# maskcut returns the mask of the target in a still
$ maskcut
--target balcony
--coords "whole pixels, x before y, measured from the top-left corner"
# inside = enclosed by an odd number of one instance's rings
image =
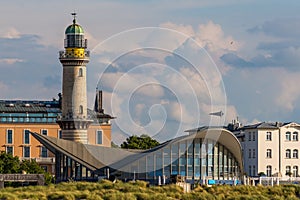
[[[59,53],[59,58],[63,60],[66,59],[86,59],[88,60],[90,56],[90,52],[88,51],[84,51],[84,53],[71,52],[61,51]]]
[[[48,164],[54,164],[55,162],[55,157],[40,157],[38,158],[33,158],[37,163]]]

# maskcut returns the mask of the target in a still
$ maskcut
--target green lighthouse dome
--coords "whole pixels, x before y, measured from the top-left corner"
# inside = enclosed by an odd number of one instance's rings
[[[67,27],[65,31],[65,34],[84,34],[84,33],[83,29],[80,25],[76,24],[75,18],[73,21],[73,24]]]

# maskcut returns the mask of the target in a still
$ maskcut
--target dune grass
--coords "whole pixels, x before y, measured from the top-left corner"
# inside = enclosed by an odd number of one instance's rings
[[[193,199],[218,200],[228,199],[235,200],[241,199],[245,200],[256,199],[262,200],[267,199],[276,199],[280,200],[287,199],[291,200],[300,198],[300,185],[286,185],[270,187],[258,186],[231,186],[225,185],[208,187],[202,186],[197,186],[191,193],[184,193],[182,188],[176,185],[156,186],[149,186],[148,182],[139,181],[124,183],[120,181],[113,183],[107,180],[103,180],[97,183],[81,182],[71,182],[56,184],[45,186],[31,186],[15,188],[9,187],[0,190],[0,199],[5,199],[9,200],[18,199],[39,199],[56,200],[60,199],[69,200],[85,199],[96,200],[169,200],[176,199],[189,200]]]

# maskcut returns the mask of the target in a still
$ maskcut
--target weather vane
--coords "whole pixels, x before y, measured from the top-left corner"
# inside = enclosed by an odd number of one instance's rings
[[[77,13],[74,11],[74,12],[70,14],[73,16],[74,16],[73,22],[75,25],[76,21],[76,17]]]

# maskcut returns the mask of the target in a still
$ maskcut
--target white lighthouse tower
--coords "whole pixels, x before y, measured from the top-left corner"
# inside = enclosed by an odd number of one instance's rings
[[[74,17],[73,24],[67,27],[65,31],[65,37],[64,44],[65,50],[59,52],[59,59],[63,66],[62,99],[62,114],[61,118],[56,121],[60,126],[62,130],[62,139],[64,139],[83,143],[87,143],[88,140],[87,135],[87,130],[92,121],[88,119],[87,110],[87,97],[86,74],[86,65],[89,61],[89,51],[87,51],[87,41],[84,37],[84,32],[81,26],[76,23],[76,13],[71,13]]]

